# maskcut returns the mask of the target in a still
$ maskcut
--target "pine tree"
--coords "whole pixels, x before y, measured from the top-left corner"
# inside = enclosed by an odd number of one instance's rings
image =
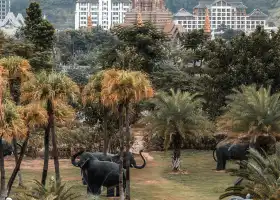
[[[53,48],[54,36],[55,30],[51,23],[46,20],[42,18],[42,12],[38,3],[34,2],[32,2],[26,10],[27,15],[25,19],[26,26],[23,28],[23,32],[25,36],[26,41],[27,40],[34,45],[34,55],[30,60],[31,66],[32,66],[37,70],[41,68],[50,68],[51,66],[50,64],[51,52]]]

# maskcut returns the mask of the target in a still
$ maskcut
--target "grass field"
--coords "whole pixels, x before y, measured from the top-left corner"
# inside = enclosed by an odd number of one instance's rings
[[[171,174],[170,168],[171,152],[166,153],[162,152],[151,152],[150,154],[155,160],[148,161],[146,168],[141,170],[131,169],[131,182],[132,200],[194,200],[198,199],[203,200],[217,200],[219,195],[223,192],[225,188],[233,183],[236,178],[231,176],[227,173],[217,173],[213,171],[216,164],[212,157],[212,152],[208,151],[197,151],[187,150],[182,152],[183,161],[182,162],[182,169],[187,171],[187,173],[181,174]],[[60,160],[62,179],[69,186],[74,186],[73,190],[78,193],[86,197],[86,188],[82,184],[79,169],[72,166],[69,160]],[[41,176],[42,160],[25,160],[22,166],[22,172],[25,183],[27,186],[32,184],[32,180],[35,179],[40,180]],[[5,165],[11,170],[13,166],[13,161],[8,159]],[[51,159],[50,164],[50,171],[49,175],[54,175],[53,162]],[[232,163],[228,163],[227,168],[238,167]],[[106,199],[103,192],[101,199]],[[9,175],[10,171],[9,169],[6,174]],[[17,190],[15,187],[14,192]]]

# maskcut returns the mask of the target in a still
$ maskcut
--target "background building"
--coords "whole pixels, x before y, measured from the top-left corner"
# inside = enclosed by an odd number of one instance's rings
[[[20,12],[16,17],[13,12],[8,12],[4,19],[2,20],[0,20],[0,30],[4,32],[5,35],[11,36],[15,35],[16,31],[23,26],[25,26],[25,20]]]
[[[126,13],[126,15],[123,26],[136,24],[137,23],[150,21],[151,22],[156,26],[158,30],[162,31],[168,35],[171,39],[176,39],[179,32],[183,31],[183,29],[180,25],[176,25],[173,21],[173,16],[171,12],[167,9],[165,5],[164,0],[132,0],[132,9]]]
[[[193,8],[193,14],[189,13],[184,9],[180,9],[174,16],[174,22],[183,26],[186,31],[190,31],[196,29],[203,29],[204,27],[206,11],[208,11],[210,20],[210,26],[212,31],[218,29],[221,24],[224,24],[228,28],[236,30],[241,30],[245,32],[250,32],[255,30],[256,26],[260,25],[266,28],[268,16],[264,13],[258,9],[254,9],[251,13],[246,13],[247,8],[241,1],[231,0],[215,0],[217,1],[209,0],[199,1],[199,4]]]
[[[131,8],[131,4],[129,0],[79,0],[76,2],[75,21],[75,29],[86,28],[88,27],[88,18],[90,17],[92,20],[92,25],[93,27],[98,25],[105,29],[106,30],[113,26],[115,24],[120,24],[124,22],[125,13]]]
[[[10,13],[10,0],[0,0],[0,20],[4,20],[5,18],[8,13],[9,11]]]

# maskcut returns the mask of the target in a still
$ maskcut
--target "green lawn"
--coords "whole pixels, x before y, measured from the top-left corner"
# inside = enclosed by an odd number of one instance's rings
[[[182,164],[182,169],[187,171],[189,174],[174,174],[170,173],[170,167],[171,153],[155,152],[149,154],[154,157],[154,160],[148,162],[146,168],[141,170],[132,169],[131,174],[131,182],[132,200],[193,200],[197,199],[204,200],[217,200],[219,195],[223,192],[225,188],[233,183],[236,178],[231,176],[227,173],[217,173],[213,171],[216,164],[212,157],[212,152],[208,151],[197,151],[187,150],[182,152],[183,159]],[[82,184],[79,169],[71,166],[70,161],[65,161],[61,161],[61,172],[63,181],[67,182],[68,185],[74,186],[75,193],[76,192],[86,196],[86,188]],[[41,176],[41,170],[32,166],[25,166],[22,170],[24,180],[26,185],[30,185],[33,178],[40,180]],[[229,163],[227,168],[238,167],[232,163]],[[53,174],[53,169],[51,169],[49,174]],[[103,197],[100,199],[107,199]],[[102,194],[104,197],[105,193]]]

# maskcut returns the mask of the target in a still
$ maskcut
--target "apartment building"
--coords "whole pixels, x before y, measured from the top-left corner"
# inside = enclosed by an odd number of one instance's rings
[[[241,1],[235,0],[215,0],[217,1],[209,0],[201,0],[198,5],[193,8],[193,12],[192,14],[188,12],[184,9],[180,9],[174,16],[174,20],[175,24],[181,24],[186,31],[191,31],[195,29],[202,29],[204,28],[206,13],[208,13],[210,21],[210,25],[211,31],[218,29],[221,24],[225,25],[229,28],[236,30],[241,30],[245,32],[252,32],[259,25],[266,27],[267,25],[267,20],[268,16],[259,9],[255,9],[250,13],[245,12],[247,8]]]
[[[10,0],[0,0],[0,20],[4,20],[6,16],[10,11]]]
[[[75,29],[86,28],[88,25],[88,18],[90,17],[92,20],[92,25],[93,27],[98,25],[102,27],[103,29],[107,30],[111,28],[114,24],[120,24],[124,22],[125,13],[131,8],[131,4],[129,0],[79,0],[76,2],[75,21]]]

